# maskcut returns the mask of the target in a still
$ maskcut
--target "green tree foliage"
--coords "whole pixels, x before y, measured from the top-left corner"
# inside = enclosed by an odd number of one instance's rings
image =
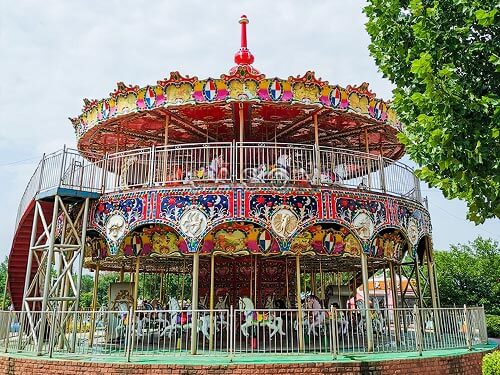
[[[478,238],[464,245],[452,245],[450,251],[436,251],[434,255],[437,271],[437,277],[441,304],[444,306],[483,305],[487,313],[500,315],[500,246],[498,242],[488,239]]]
[[[447,198],[459,198],[468,202],[468,218],[478,224],[491,217],[500,217],[500,3],[496,0],[471,1],[461,0],[370,0],[365,12],[369,20],[366,27],[371,38],[370,51],[380,69],[396,86],[394,93],[394,106],[404,126],[404,132],[399,136],[411,158],[422,166],[417,173],[419,177],[433,186],[441,189]]]
[[[191,275],[187,274],[183,275],[166,274],[164,278],[164,296],[174,296],[179,299],[182,297],[186,300],[191,298]],[[160,293],[161,278],[160,274],[146,274],[142,273],[139,277],[139,281],[138,298],[150,301],[154,299],[159,299]],[[101,272],[99,276],[97,299],[97,307],[108,304],[109,284],[119,281],[119,274],[115,272]],[[90,308],[92,304],[94,279],[94,274],[90,275],[82,275],[80,302],[79,304],[80,308]],[[124,279],[125,283],[130,281],[130,275],[126,273]],[[0,266],[0,286],[2,281],[1,266]]]
[[[500,375],[500,351],[497,350],[493,352],[488,354],[487,354],[483,357],[482,368],[482,374],[485,375]]]
[[[10,300],[8,293],[5,294],[5,301],[3,301],[4,296],[3,294],[5,290],[7,278],[7,273],[8,259],[7,256],[1,264],[0,262],[0,303],[4,305],[0,307],[1,308],[5,309],[9,307],[11,303]]]

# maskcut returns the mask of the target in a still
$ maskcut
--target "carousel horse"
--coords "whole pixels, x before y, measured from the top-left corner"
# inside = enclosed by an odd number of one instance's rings
[[[378,301],[375,297],[374,308],[370,312],[372,322],[372,326],[374,330],[374,332],[382,334],[384,327],[382,315],[379,305]],[[365,317],[366,310],[364,300],[361,299],[356,301],[356,309],[360,311],[361,314],[358,323],[358,330],[363,331],[366,326],[366,315]]]
[[[268,172],[268,168],[266,164],[261,164],[256,168],[246,168],[245,171],[246,176],[245,177],[249,179],[251,183],[265,183],[267,174]]]
[[[130,320],[129,317],[129,306],[127,302],[125,301],[121,301],[117,303],[117,311],[119,312],[118,323],[116,327],[115,328],[115,337],[119,338],[123,335],[126,330],[126,328],[128,325]]]
[[[383,334],[384,330],[384,321],[383,314],[380,308],[380,303],[378,299],[377,298],[373,298],[372,322],[374,330],[378,333]]]
[[[227,169],[224,165],[224,160],[223,155],[220,155],[214,158],[213,158],[209,166],[208,167],[208,178],[212,180],[224,179],[227,178]]]
[[[275,167],[268,172],[268,177],[271,181],[275,181],[286,183],[290,178],[290,156],[286,154],[280,154],[277,159]]]
[[[303,325],[307,327],[307,332],[309,336],[311,333],[315,336],[317,336],[316,328],[320,329],[324,326],[326,318],[326,314],[323,310],[319,298],[312,294],[310,294],[304,297],[304,303],[302,307],[303,315]]]
[[[340,310],[339,304],[336,302],[330,302],[327,304],[331,307],[338,310],[337,311],[337,327],[339,328],[339,332],[341,335],[345,335],[348,333],[349,327],[349,321],[346,315],[345,311]],[[329,301],[333,299],[330,297]]]
[[[225,315],[228,311],[223,311],[228,309],[227,302],[228,294],[224,295],[226,296],[219,296],[216,304],[215,307],[216,310],[224,310],[218,312],[215,318],[216,326],[217,330],[220,324],[221,328],[222,329],[226,327],[227,327],[228,323]]]
[[[168,325],[166,325],[162,332],[161,331],[160,336],[165,336],[168,331],[168,336],[171,337],[173,331],[179,330],[183,330],[188,331],[192,326],[192,316],[190,312],[185,311],[181,312],[180,306],[176,298],[170,296],[168,304],[168,310],[170,310],[170,321]],[[210,316],[205,314],[198,317],[197,331],[203,333],[204,337],[208,339],[210,335],[209,332],[209,326]]]
[[[252,326],[261,326],[268,327],[270,331],[270,339],[278,333],[281,335],[286,335],[282,328],[283,324],[283,321],[281,317],[268,313],[260,313],[256,312],[253,303],[250,298],[246,297],[239,297],[239,309],[243,310],[244,318],[244,322],[241,324],[240,329],[242,333],[245,337],[249,337],[248,328]]]

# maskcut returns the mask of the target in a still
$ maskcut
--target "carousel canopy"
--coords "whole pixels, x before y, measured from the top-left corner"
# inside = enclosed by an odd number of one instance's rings
[[[367,82],[357,86],[340,87],[321,80],[311,70],[300,76],[291,76],[286,79],[266,77],[252,66],[254,58],[247,47],[246,34],[247,17],[243,15],[240,20],[241,28],[241,46],[234,59],[236,64],[228,73],[216,78],[199,79],[195,77],[183,76],[178,72],[170,72],[170,77],[144,87],[129,85],[120,82],[108,98],[97,100],[84,99],[84,107],[81,115],[71,120],[75,129],[80,151],[100,154],[165,144],[244,141],[253,142],[314,143],[314,117],[318,126],[318,140],[320,145],[364,151],[398,160],[405,153],[396,136],[401,129],[401,125],[389,103],[377,98],[368,88]]]

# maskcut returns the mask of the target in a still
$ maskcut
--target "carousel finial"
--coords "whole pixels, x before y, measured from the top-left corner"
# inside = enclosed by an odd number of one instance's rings
[[[251,65],[254,61],[254,57],[248,49],[247,46],[247,41],[246,26],[249,22],[248,18],[244,15],[242,15],[239,21],[241,25],[241,46],[239,51],[235,54],[234,59],[235,63],[239,65]]]

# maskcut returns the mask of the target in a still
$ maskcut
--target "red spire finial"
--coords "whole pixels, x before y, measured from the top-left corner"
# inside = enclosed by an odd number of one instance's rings
[[[249,21],[246,15],[242,15],[239,21],[241,25],[241,46],[239,51],[235,54],[234,59],[235,63],[239,65],[251,65],[254,61],[254,57],[248,49],[247,46],[246,25]]]

